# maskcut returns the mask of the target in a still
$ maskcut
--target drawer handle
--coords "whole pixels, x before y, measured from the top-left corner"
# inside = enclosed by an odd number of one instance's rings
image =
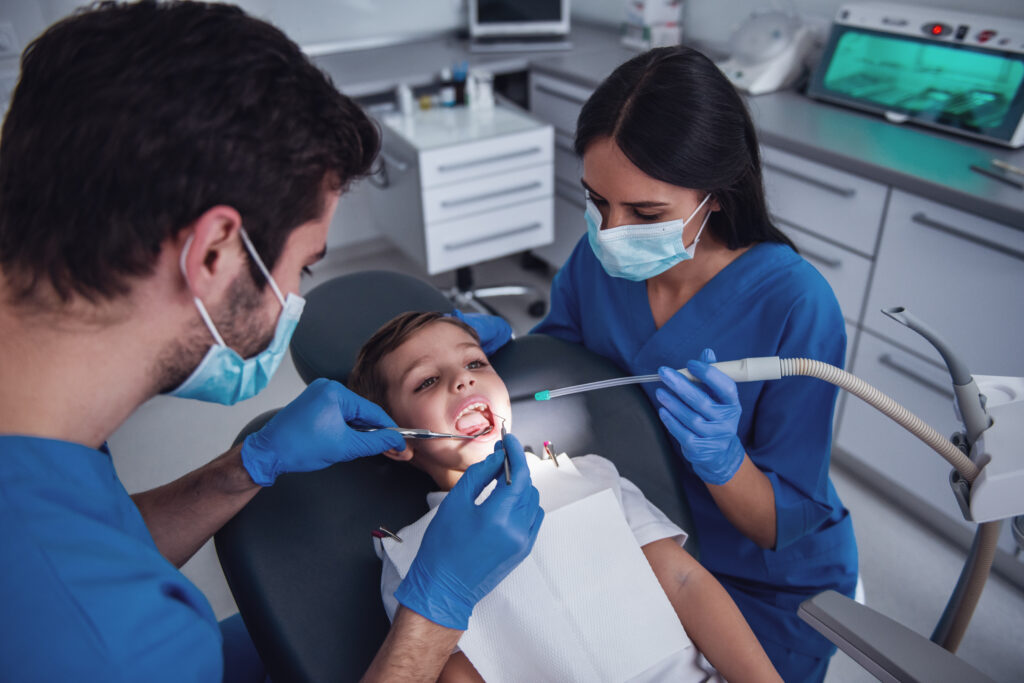
[[[535,87],[537,91],[541,92],[566,101],[582,106],[586,101],[586,99],[577,97],[556,89],[537,83]]]
[[[442,208],[451,208],[507,195],[533,190],[542,186],[541,181],[535,181],[528,183],[491,192],[461,198],[442,201],[441,204]]]
[[[540,153],[543,149],[539,146],[535,146],[527,149],[519,150],[500,155],[482,158],[473,159],[458,163],[438,165],[438,171],[443,173],[472,167],[480,165],[489,164],[508,160]]]
[[[950,387],[937,383],[932,380],[922,376],[915,371],[898,362],[889,353],[884,353],[877,359],[880,364],[909,379],[933,391],[950,399],[954,399],[954,393]]]
[[[532,231],[542,226],[542,222],[536,221],[526,225],[509,229],[483,237],[479,237],[454,243],[446,243],[443,248],[447,251],[453,251],[495,240],[521,233]]]
[[[838,268],[842,266],[842,261],[841,259],[829,257],[815,252],[800,246],[799,253],[810,260],[818,262],[830,268]]]
[[[555,194],[559,197],[582,210],[586,209],[585,201],[580,199],[578,192],[572,192],[560,188],[556,185]]]
[[[837,195],[849,198],[855,196],[856,192],[854,188],[841,187],[801,173],[767,162],[762,162],[763,167],[770,169],[774,171],[820,188]]]
[[[1024,260],[1024,252],[1023,252],[961,230],[945,224],[930,218],[923,212],[916,212],[912,217],[912,222],[968,241],[1020,260]]]

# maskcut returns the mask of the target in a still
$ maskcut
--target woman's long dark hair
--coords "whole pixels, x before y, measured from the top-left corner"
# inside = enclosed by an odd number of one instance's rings
[[[576,125],[575,152],[581,157],[592,141],[610,136],[631,162],[650,177],[678,186],[712,193],[722,209],[712,214],[707,226],[714,236],[732,250],[760,241],[780,242],[795,248],[791,241],[773,224],[765,203],[759,149],[752,120],[739,94],[723,74],[705,55],[686,47],[655,48],[623,63],[600,85],[583,106]]]

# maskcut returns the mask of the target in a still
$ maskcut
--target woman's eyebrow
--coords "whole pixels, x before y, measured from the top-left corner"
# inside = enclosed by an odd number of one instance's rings
[[[669,204],[665,202],[647,201],[637,201],[635,202],[621,202],[622,205],[638,208],[656,208],[668,206]],[[603,196],[596,192],[582,179],[580,181],[582,186],[592,195],[603,200]]]

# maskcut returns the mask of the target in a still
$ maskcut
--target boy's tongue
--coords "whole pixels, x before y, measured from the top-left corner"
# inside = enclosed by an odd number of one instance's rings
[[[487,428],[490,424],[485,415],[481,411],[474,410],[467,413],[458,419],[455,425],[457,432],[464,434],[475,434]]]

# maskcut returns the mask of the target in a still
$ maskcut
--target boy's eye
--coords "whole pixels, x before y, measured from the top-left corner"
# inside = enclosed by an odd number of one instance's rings
[[[429,377],[414,389],[414,393],[431,386],[437,381],[437,377]]]
[[[465,366],[469,369],[479,369],[487,366],[487,362],[480,360],[474,360],[469,363]]]

